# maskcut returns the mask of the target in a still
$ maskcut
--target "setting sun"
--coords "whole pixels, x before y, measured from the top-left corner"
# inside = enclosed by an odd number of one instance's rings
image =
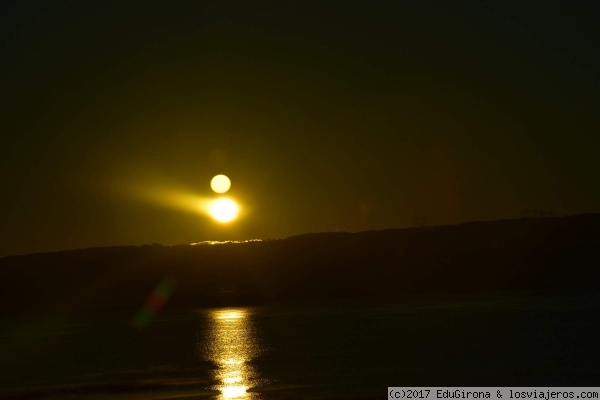
[[[223,223],[229,222],[236,218],[239,211],[238,205],[232,200],[228,198],[221,198],[216,200],[215,200],[210,204],[209,211],[211,216],[216,220]]]
[[[230,188],[231,186],[231,182],[229,178],[225,175],[220,174],[213,177],[210,184],[213,191],[220,194],[227,192]]]

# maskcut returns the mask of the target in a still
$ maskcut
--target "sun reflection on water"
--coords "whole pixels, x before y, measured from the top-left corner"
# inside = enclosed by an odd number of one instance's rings
[[[221,394],[220,399],[253,399],[252,392],[247,392],[251,385],[255,385],[257,377],[253,367],[248,363],[258,354],[259,349],[253,334],[248,311],[244,309],[221,309],[210,312],[210,320],[211,326],[207,350],[209,359],[217,364],[218,368],[215,373],[215,378],[218,383],[215,387]]]

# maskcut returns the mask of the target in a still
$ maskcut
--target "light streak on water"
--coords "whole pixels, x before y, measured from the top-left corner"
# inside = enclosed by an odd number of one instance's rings
[[[208,358],[218,366],[214,377],[218,383],[214,388],[219,391],[221,399],[253,399],[255,394],[247,390],[257,384],[257,373],[249,362],[259,354],[260,348],[255,338],[250,319],[251,313],[245,309],[229,309],[210,310],[210,324],[209,333],[205,347]]]

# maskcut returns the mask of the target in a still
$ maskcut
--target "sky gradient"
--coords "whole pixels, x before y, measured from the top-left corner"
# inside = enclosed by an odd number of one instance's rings
[[[176,244],[215,240],[283,237],[308,232],[365,230],[413,226],[415,217],[427,216],[432,225],[519,217],[525,208],[551,209],[559,215],[600,211],[599,114],[598,5],[587,1],[407,1],[251,2],[49,1],[7,1],[0,3],[0,115],[1,139],[0,255],[111,245]],[[240,202],[245,212],[236,222],[223,226],[203,215],[154,202],[139,193],[184,193],[191,196],[216,197],[209,188],[210,179],[221,172],[232,180],[231,196]]]

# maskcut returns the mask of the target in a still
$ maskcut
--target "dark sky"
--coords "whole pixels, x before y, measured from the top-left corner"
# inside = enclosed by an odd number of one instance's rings
[[[600,212],[599,113],[600,66],[598,8],[595,1],[296,1],[189,1],[18,1],[0,1],[0,127],[2,196],[0,202],[1,255],[105,245],[174,244],[211,240],[283,237],[306,232],[364,230],[412,226],[414,217],[427,216],[432,224],[519,217],[524,208],[547,208],[561,214]],[[223,172],[233,180],[231,195],[244,206],[244,215],[232,225],[220,226],[205,216],[152,202],[137,195],[144,191],[210,196],[209,178]]]

